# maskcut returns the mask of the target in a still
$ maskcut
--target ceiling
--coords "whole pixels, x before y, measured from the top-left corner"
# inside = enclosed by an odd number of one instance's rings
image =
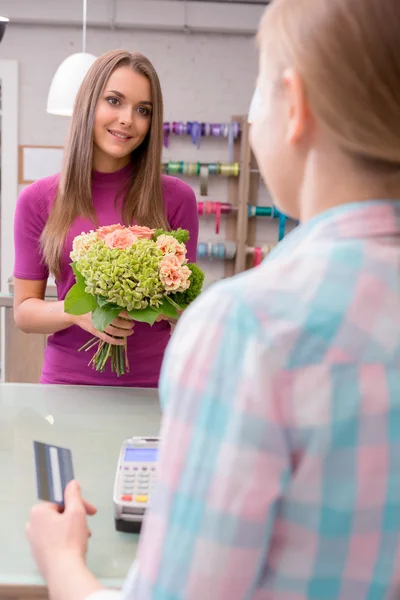
[[[269,4],[271,0],[201,0],[200,1],[205,2],[221,3],[240,4],[264,5],[265,5]],[[192,2],[193,1],[198,1],[200,0],[181,0],[182,1]]]

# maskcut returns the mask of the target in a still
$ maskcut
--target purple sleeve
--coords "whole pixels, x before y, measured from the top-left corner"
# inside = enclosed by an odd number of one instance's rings
[[[176,178],[173,188],[170,193],[174,195],[171,199],[171,211],[169,215],[169,223],[172,229],[176,229],[181,228],[189,231],[190,238],[186,244],[188,261],[196,263],[199,224],[196,197],[192,188],[184,182]]]
[[[40,237],[46,222],[46,217],[44,213],[42,200],[40,194],[40,182],[36,182],[23,189],[18,199],[14,221],[14,246],[15,252],[14,273],[14,277],[21,279],[38,280],[44,280],[48,278],[49,274],[47,267],[44,263],[42,253],[40,247]]]

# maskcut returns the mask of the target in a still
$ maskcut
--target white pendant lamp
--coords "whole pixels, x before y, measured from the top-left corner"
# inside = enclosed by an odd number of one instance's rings
[[[9,19],[6,17],[0,16],[0,43],[3,38],[6,28],[7,24],[9,23]]]
[[[63,116],[72,116],[75,99],[80,86],[90,67],[95,61],[97,57],[86,52],[86,34],[87,12],[87,0],[83,0],[83,44],[82,52],[76,53],[66,58],[60,65],[53,78],[48,95],[47,106],[47,112],[51,114]]]
[[[253,95],[250,106],[248,116],[248,123],[251,124],[254,122],[257,113],[261,105],[261,94],[259,88],[256,88]]]

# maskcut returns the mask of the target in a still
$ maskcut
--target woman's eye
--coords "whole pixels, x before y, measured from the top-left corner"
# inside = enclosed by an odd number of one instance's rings
[[[139,107],[138,110],[142,115],[146,116],[150,115],[150,110],[148,108],[144,107]]]
[[[118,98],[113,97],[109,97],[105,100],[107,100],[107,102],[114,106],[117,106],[120,102]]]

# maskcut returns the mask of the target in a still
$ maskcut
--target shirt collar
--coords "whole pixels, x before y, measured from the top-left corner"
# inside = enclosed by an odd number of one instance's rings
[[[288,252],[306,238],[319,239],[366,239],[384,237],[400,236],[400,200],[368,200],[336,206],[314,217],[305,223],[298,226],[278,244],[271,254],[276,257],[282,251]]]

